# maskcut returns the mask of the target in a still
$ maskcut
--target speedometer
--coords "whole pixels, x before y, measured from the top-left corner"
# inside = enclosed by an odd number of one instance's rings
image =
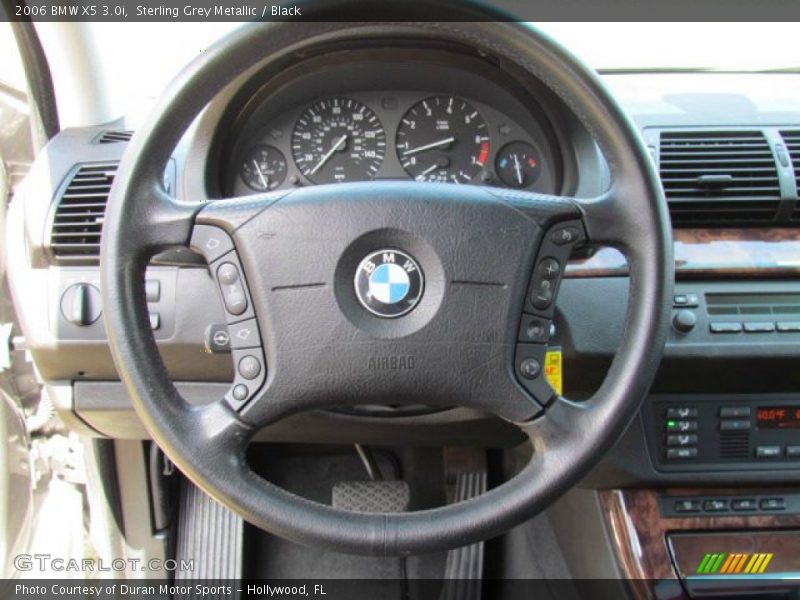
[[[488,128],[483,118],[476,109],[464,100],[451,96],[434,96],[421,101],[409,109],[402,119],[397,131],[396,148],[400,162],[408,175],[419,181],[431,181],[461,183],[469,182],[477,175],[486,163],[489,155],[490,147]]]
[[[373,111],[358,101],[347,98],[332,98],[319,101],[309,107],[300,115],[293,130],[291,146],[293,157],[301,173],[313,183],[329,183],[372,179],[376,175],[384,159],[386,146],[385,134],[382,124]]]

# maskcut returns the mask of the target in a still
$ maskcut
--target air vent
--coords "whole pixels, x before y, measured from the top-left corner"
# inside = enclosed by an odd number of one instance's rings
[[[720,459],[748,459],[750,456],[749,432],[731,432],[727,431],[720,433],[719,452]]]
[[[781,134],[787,149],[793,165],[796,182],[796,188],[798,191],[798,196],[800,196],[800,130],[794,131],[782,131]],[[800,203],[799,201],[791,216],[791,220],[795,222],[800,222]]]
[[[109,144],[127,142],[132,138],[134,132],[127,130],[106,130],[99,135],[96,139],[96,143],[101,144]]]
[[[661,133],[659,159],[660,174],[669,206],[674,227],[712,227],[769,225],[775,221],[781,196],[777,170],[772,151],[764,135],[759,131],[682,131]]]
[[[77,168],[57,202],[53,215],[50,242],[51,252],[59,262],[89,264],[98,262],[99,257],[101,234],[106,206],[117,168],[117,163],[84,164]]]

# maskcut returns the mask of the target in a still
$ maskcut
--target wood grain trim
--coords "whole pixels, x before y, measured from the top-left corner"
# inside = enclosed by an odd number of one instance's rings
[[[800,529],[800,515],[794,514],[759,516],[735,515],[708,517],[698,517],[666,518],[661,516],[658,499],[663,496],[727,496],[732,495],[763,494],[765,490],[681,489],[653,490],[606,490],[599,493],[600,503],[610,535],[615,545],[619,567],[624,577],[629,580],[631,591],[636,598],[652,598],[654,581],[661,579],[677,579],[677,574],[673,567],[667,544],[667,534],[671,532],[690,531],[767,530]],[[776,494],[794,492],[798,490],[774,490]]]
[[[800,228],[777,228],[771,229],[682,229],[674,231],[674,247],[676,276],[683,278],[758,277],[800,277]],[[568,263],[565,277],[603,277],[628,275],[628,267],[624,256],[618,250],[611,248],[599,248],[590,257],[573,259]]]

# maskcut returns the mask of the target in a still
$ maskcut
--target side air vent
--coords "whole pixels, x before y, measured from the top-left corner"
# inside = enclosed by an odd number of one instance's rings
[[[93,163],[79,166],[73,173],[61,196],[57,200],[53,214],[50,238],[50,249],[54,257],[61,263],[74,264],[90,264],[98,262],[102,228],[107,201],[117,169],[117,163]]]
[[[691,131],[661,132],[659,158],[660,175],[669,206],[674,227],[726,227],[768,225],[775,221],[781,198],[779,179],[772,151],[762,131]]]
[[[800,129],[793,131],[782,131],[781,134],[793,165],[796,182],[796,188],[800,197]],[[795,222],[800,222],[800,203],[799,201],[791,216],[791,220]]]
[[[129,130],[105,130],[96,139],[96,143],[101,144],[109,144],[127,142],[132,138],[134,132]]]

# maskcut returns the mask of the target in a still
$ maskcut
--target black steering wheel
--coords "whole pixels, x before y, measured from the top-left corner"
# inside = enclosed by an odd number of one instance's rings
[[[460,546],[494,536],[537,514],[581,479],[621,435],[645,396],[659,363],[667,331],[673,275],[671,232],[665,201],[651,161],[637,131],[595,75],[552,40],[522,23],[291,23],[246,25],[202,54],[178,76],[144,126],[137,131],[121,163],[105,221],[102,249],[102,286],[106,327],[119,373],[148,432],[186,476],[206,492],[256,526],[294,541],[355,554],[406,555]],[[201,204],[176,200],[164,191],[161,175],[176,143],[202,109],[237,76],[257,66],[289,64],[300,51],[333,41],[442,40],[510,61],[542,81],[570,107],[599,144],[608,163],[613,183],[605,194],[589,199],[547,196],[482,186],[401,181],[324,185]],[[385,514],[347,512],[299,498],[258,477],[247,465],[244,452],[255,430],[293,413],[314,409],[384,403],[475,407],[518,424],[535,448],[530,462],[516,477],[474,499],[432,510]],[[226,397],[203,407],[190,406],[178,393],[162,363],[148,321],[144,289],[145,266],[156,252],[183,244],[203,253],[221,293],[231,327],[255,327],[257,342],[232,352],[238,374]],[[536,327],[551,318],[560,275],[572,244],[580,240],[617,247],[626,255],[630,269],[629,307],[622,341],[604,382],[592,398],[577,403],[555,395],[540,372],[546,347]]]

